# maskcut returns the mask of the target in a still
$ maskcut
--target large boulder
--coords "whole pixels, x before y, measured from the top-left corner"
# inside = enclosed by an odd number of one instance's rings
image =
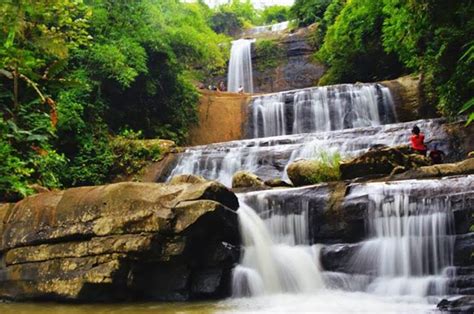
[[[260,178],[256,175],[248,171],[238,171],[233,175],[232,180],[232,188],[236,189],[237,188],[260,188],[265,187],[265,184],[261,178]]]
[[[406,146],[394,147],[389,147],[383,146],[370,149],[369,151],[360,156],[348,161],[342,162],[340,165],[341,179],[352,179],[360,177],[368,177],[376,175],[386,175],[391,174],[394,168],[397,173],[418,167],[430,165],[430,159],[418,154],[413,154],[408,151]]]
[[[18,300],[103,301],[126,300],[182,300],[223,297],[229,295],[231,270],[239,257],[239,232],[236,211],[238,204],[236,196],[224,186],[216,182],[168,184],[125,182],[101,186],[73,188],[63,191],[48,192],[29,197],[13,205],[9,204],[0,206],[0,240],[0,298]]]
[[[339,172],[337,168],[329,166],[325,163],[321,162],[317,160],[298,160],[288,165],[287,170],[287,174],[289,178],[294,186],[301,186],[315,184],[321,182],[335,181],[339,179]]]

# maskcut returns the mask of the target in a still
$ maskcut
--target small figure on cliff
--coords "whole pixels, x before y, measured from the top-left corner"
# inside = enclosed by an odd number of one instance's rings
[[[412,135],[410,139],[411,141],[411,147],[415,152],[420,154],[424,156],[426,156],[427,148],[424,142],[425,137],[423,133],[421,133],[419,127],[415,125],[412,130]]]
[[[438,149],[438,145],[436,144],[434,144],[434,146],[433,150],[430,150],[429,155],[433,164],[439,164],[443,163],[443,160],[445,156],[445,154],[443,151],[439,150]]]
[[[218,91],[226,91],[226,87],[223,81],[220,81],[218,85]]]
[[[238,93],[243,94],[244,93],[244,89],[242,85],[240,85],[238,89]]]

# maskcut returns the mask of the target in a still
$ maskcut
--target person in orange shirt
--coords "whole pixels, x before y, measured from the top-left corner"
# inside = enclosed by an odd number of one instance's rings
[[[412,135],[410,139],[411,141],[411,147],[415,152],[420,154],[424,156],[426,156],[427,148],[424,142],[425,137],[423,133],[421,133],[419,127],[415,125],[412,130]]]

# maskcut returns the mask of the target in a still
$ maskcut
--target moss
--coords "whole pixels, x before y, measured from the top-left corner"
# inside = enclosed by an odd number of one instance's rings
[[[261,72],[266,70],[275,68],[281,64],[285,54],[283,47],[277,42],[273,40],[267,39],[261,39],[256,41],[255,46],[256,50],[256,54],[258,57],[258,61],[255,65],[257,70]]]
[[[111,148],[114,156],[113,163],[110,174],[111,178],[116,178],[125,176],[126,177],[140,173],[140,172],[145,166],[154,161],[158,161],[162,155],[162,140],[147,140],[129,139],[122,136],[117,136],[111,142]]]

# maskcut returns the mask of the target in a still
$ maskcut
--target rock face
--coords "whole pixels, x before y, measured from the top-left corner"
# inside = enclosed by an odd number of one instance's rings
[[[429,159],[418,154],[411,154],[406,146],[394,147],[387,147],[383,146],[381,147],[373,148],[364,154],[349,161],[340,163],[341,179],[351,179],[376,175],[386,175],[391,174],[394,169],[398,173],[411,169],[429,165],[431,164]]]
[[[263,68],[258,65],[265,62],[264,57],[259,55],[254,49],[252,52],[254,91],[258,93],[265,93],[282,91],[303,88],[312,86],[316,86],[319,80],[327,69],[321,64],[313,60],[312,56],[315,50],[309,42],[309,37],[312,31],[308,28],[302,28],[291,34],[287,34],[281,38],[275,40],[282,48],[283,54],[277,67],[271,68]]]
[[[103,301],[126,300],[182,300],[223,297],[229,294],[231,269],[239,257],[239,235],[236,211],[238,204],[236,196],[222,185],[215,182],[165,184],[128,182],[102,186],[73,188],[63,191],[43,193],[25,199],[17,203],[0,206],[0,298],[19,300]]]
[[[380,82],[382,84],[388,87],[390,90],[395,104],[395,108],[398,121],[402,122],[411,121],[424,118],[424,119],[436,117],[437,115],[433,107],[428,105],[423,102],[422,91],[421,75],[408,75],[392,80]]]
[[[233,175],[232,180],[232,188],[260,188],[265,186],[265,183],[259,177],[252,173],[248,171],[238,171]]]

